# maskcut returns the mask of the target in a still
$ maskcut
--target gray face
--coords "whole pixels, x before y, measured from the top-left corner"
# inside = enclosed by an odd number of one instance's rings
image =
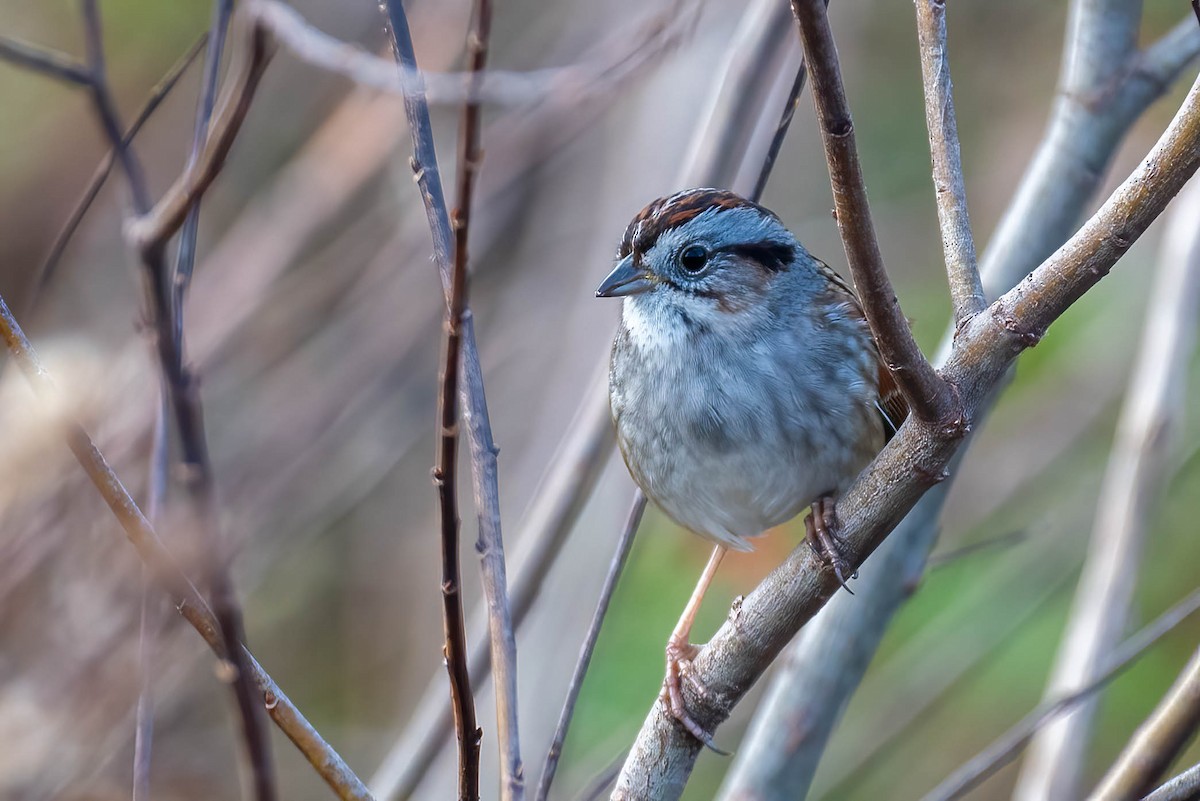
[[[641,257],[644,270],[655,278],[655,292],[678,296],[676,301],[714,307],[727,313],[742,310],[764,295],[777,275],[786,270],[795,258],[797,243],[779,221],[749,206],[729,210],[709,209],[678,226],[663,231],[654,243]]]
[[[757,308],[765,311],[765,299],[771,286],[804,251],[779,220],[770,212],[731,193],[715,190],[693,190],[649,204],[628,227],[619,254],[621,260],[596,293],[601,297],[630,296],[629,303],[648,313],[672,312],[682,319],[713,324]]]

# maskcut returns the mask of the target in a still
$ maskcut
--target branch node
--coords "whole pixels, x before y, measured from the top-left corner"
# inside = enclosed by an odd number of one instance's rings
[[[929,468],[922,465],[914,465],[912,468],[913,473],[921,483],[927,487],[936,485],[948,479],[950,474],[948,469],[944,468]]]
[[[827,129],[830,135],[835,138],[844,139],[852,136],[854,132],[854,127],[852,119],[848,116],[839,118],[831,119],[827,124]]]

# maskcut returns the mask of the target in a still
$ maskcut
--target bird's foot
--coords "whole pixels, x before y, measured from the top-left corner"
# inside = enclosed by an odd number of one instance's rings
[[[682,690],[682,684],[685,680],[700,698],[707,698],[708,691],[693,669],[692,662],[699,652],[699,647],[673,635],[668,641],[666,649],[666,674],[662,694],[671,713],[688,732],[705,746],[716,753],[725,756],[729,754],[716,746],[711,735],[692,718],[685,705]]]
[[[813,502],[811,512],[805,519],[807,539],[816,555],[831,566],[840,585],[848,592],[854,594],[848,586],[846,577],[849,572],[849,565],[841,554],[837,542],[837,532],[839,525],[836,516],[833,497],[826,494]],[[853,571],[849,578],[857,578],[857,571]]]

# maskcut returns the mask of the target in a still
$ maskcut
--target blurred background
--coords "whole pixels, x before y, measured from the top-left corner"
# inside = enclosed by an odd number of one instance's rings
[[[442,675],[436,499],[430,483],[442,303],[424,214],[408,165],[410,145],[401,102],[306,65],[284,51],[272,63],[223,174],[204,200],[195,281],[188,307],[188,349],[201,383],[225,530],[238,546],[234,569],[253,652],[292,699],[365,780],[399,739],[431,676]],[[814,799],[915,799],[1037,704],[1067,614],[1155,266],[1161,223],[1021,361],[1015,381],[972,446],[943,517],[939,552],[1017,532],[1009,544],[932,567],[893,625],[816,778]],[[523,107],[489,107],[472,240],[472,303],[500,464],[501,505],[509,556],[522,553],[523,516],[580,407],[595,399],[619,305],[592,297],[628,219],[651,199],[676,190],[687,149],[714,87],[743,3],[706,0],[669,46],[650,42],[633,67],[590,88]],[[0,380],[0,798],[121,799],[129,796],[138,667],[139,560],[62,443],[56,415],[37,408],[22,377],[6,367]],[[0,288],[51,369],[71,412],[83,420],[135,496],[143,491],[158,375],[138,331],[140,288],[120,231],[127,189],[114,174],[40,293],[37,272],[106,147],[84,92],[0,62]],[[934,351],[950,314],[932,193],[912,4],[862,0],[830,9],[881,241],[902,302],[926,351]],[[1066,14],[1063,2],[958,0],[950,13],[950,47],[971,217],[983,245],[1042,134],[1055,88]],[[629,746],[661,684],[664,643],[710,549],[650,508],[597,648],[554,792],[568,799]],[[528,778],[535,779],[632,490],[623,465],[606,452],[604,473],[518,637],[523,750]],[[168,607],[154,610],[155,798],[237,797],[232,708],[202,642]],[[600,62],[651,25],[660,3],[510,0],[496,5],[491,66],[512,71]],[[1156,616],[1197,585],[1200,405],[1192,403],[1171,447],[1169,477],[1141,570],[1133,626]],[[125,120],[208,24],[209,3],[103,0],[110,75]],[[807,91],[764,198],[814,253],[846,272]],[[1106,691],[1089,764],[1095,779],[1160,697],[1200,639],[1200,619],[1184,623]],[[201,70],[194,65],[135,140],[156,195],[177,176],[187,155]],[[702,641],[803,535],[799,520],[725,560],[693,636]],[[0,0],[0,33],[83,56],[77,5],[67,1]],[[458,70],[469,9],[467,0],[414,0],[409,6],[418,59],[429,70]],[[382,17],[374,2],[293,3],[316,28],[387,55]],[[1191,81],[1185,79],[1136,126],[1114,162],[1109,188],[1129,172],[1164,129]],[[285,738],[271,729],[283,798],[329,798],[329,791]],[[488,685],[479,694],[487,798],[495,793],[494,713]],[[705,752],[686,796],[712,798],[730,761]],[[457,108],[433,108],[445,182],[452,176]],[[1159,36],[1187,11],[1179,2],[1147,0],[1143,40]],[[452,754],[445,748],[414,797],[447,797],[453,782]],[[752,694],[717,736],[735,751],[758,697]],[[972,797],[1008,798],[1016,772],[1008,768]],[[470,609],[479,596],[478,562],[466,547],[463,579]],[[463,479],[463,542],[475,541],[468,480]],[[1200,389],[1194,360],[1188,397]]]

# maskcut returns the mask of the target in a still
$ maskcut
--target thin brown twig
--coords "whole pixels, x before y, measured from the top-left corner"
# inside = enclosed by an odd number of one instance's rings
[[[1139,166],[1068,243],[1033,272],[1030,278],[967,323],[945,367],[947,377],[958,387],[968,415],[983,406],[1018,354],[1034,344],[1049,323],[1103,276],[1158,215],[1200,165],[1200,84],[1197,80],[1166,132]],[[694,674],[707,693],[701,696],[685,686],[685,701],[695,721],[713,732],[800,628],[826,603],[839,585],[811,549],[801,547],[744,599],[693,662]],[[841,497],[838,504],[843,553],[853,569],[860,566],[931,485],[931,477],[942,475],[963,442],[921,426],[905,426]],[[663,704],[656,702],[642,728],[616,787],[617,798],[640,798],[650,787],[657,798],[676,798],[681,793],[701,747],[675,721]]]
[[[511,596],[514,625],[519,629],[532,609],[546,578],[603,470],[614,443],[614,431],[609,419],[607,393],[597,386],[587,396],[570,429],[572,433],[548,467],[545,480],[535,493],[535,500],[519,528],[518,542],[528,544],[526,554],[517,554]],[[439,673],[436,684],[431,682],[405,730],[370,781],[370,786],[381,799],[410,798],[453,729],[453,719]],[[489,674],[491,665],[490,642],[479,640],[470,645],[469,672],[473,683],[483,682]],[[601,414],[594,411],[602,405]]]
[[[756,202],[760,202],[786,136],[799,104],[801,94],[807,79],[807,65],[802,55],[773,137],[766,153],[751,193],[748,197]],[[829,0],[823,0],[827,8]]]
[[[200,635],[219,658],[227,658],[218,622],[201,595],[160,540],[158,535],[85,430],[77,421],[68,420],[63,427],[68,446],[120,524],[128,539],[149,569],[152,580],[170,597],[177,611]],[[243,646],[249,666],[249,673],[270,716],[341,799],[348,801],[372,801],[372,796],[343,760],[319,734]],[[0,296],[0,337],[38,396],[48,408],[62,408],[56,401],[57,391],[51,378],[4,300]]]
[[[246,751],[256,797],[260,801],[274,801],[276,790],[269,737],[252,681],[249,661],[242,646],[245,641],[241,611],[222,551],[213,475],[208,453],[197,383],[184,363],[182,338],[175,335],[172,310],[173,284],[164,256],[165,241],[157,241],[140,248],[145,296],[143,308],[159,362],[163,390],[171,407],[182,450],[183,472],[206,556],[205,573],[229,666],[228,676],[239,714],[242,743]],[[131,148],[124,143],[121,126],[107,80],[100,17],[96,0],[85,0],[83,7],[85,39],[93,105],[126,178],[135,215],[146,215],[152,203],[140,163]]]
[[[8,37],[0,37],[0,60],[6,61],[16,66],[36,72],[58,80],[84,87],[91,87],[91,74],[86,66],[65,54]]]
[[[453,266],[446,315],[445,334],[438,401],[440,423],[438,458],[432,474],[438,496],[441,527],[442,593],[444,636],[443,654],[450,680],[450,689],[458,748],[458,794],[460,801],[475,801],[479,796],[479,768],[481,732],[478,728],[467,660],[467,646],[461,590],[460,555],[460,522],[457,497],[458,407],[458,384],[462,363],[462,344],[464,321],[468,314],[467,295],[468,242],[472,191],[479,160],[479,105],[467,102],[464,106],[460,123],[457,200],[450,218],[454,237]],[[490,29],[490,5],[484,0],[475,5],[473,25],[467,39],[472,80],[477,81],[486,59],[487,36]]]
[[[792,0],[792,9],[797,18],[832,185],[836,217],[854,283],[866,317],[881,354],[915,417],[950,436],[960,436],[966,432],[959,401],[918,348],[884,266],[871,216],[856,145],[853,124],[842,83],[836,51],[823,0]]]
[[[43,293],[53,279],[57,268],[67,247],[111,172],[115,159],[115,149],[110,148],[94,170],[88,183],[56,237],[45,259],[38,267],[31,282],[31,294],[25,305],[25,313],[29,314],[35,309]],[[127,147],[176,85],[186,70],[203,50],[208,38],[207,30],[201,35],[153,88],[122,137],[123,144]]]
[[[520,750],[516,639],[507,581],[507,569],[499,509],[497,449],[494,444],[484,398],[482,369],[478,359],[460,361],[464,380],[478,398],[478,403],[464,402],[461,416],[468,430],[473,468],[474,503],[479,524],[476,546],[481,562],[480,574],[486,606],[495,698],[500,772],[500,797],[502,801],[521,801],[524,797],[524,769]],[[480,143],[482,127],[479,90],[484,80],[491,26],[492,0],[475,0],[473,25],[466,42],[468,74],[466,102],[462,114],[457,172],[458,183],[456,207],[450,218],[455,236],[455,276],[462,281],[462,324],[473,342],[473,320],[465,302],[469,222],[476,178],[482,156]],[[467,654],[463,653],[463,671],[468,671]]]
[[[1102,689],[1129,667],[1163,637],[1200,608],[1200,591],[1195,591],[1123,642],[1111,654],[1105,670],[1099,674],[1087,685],[1071,693],[1041,704],[1029,713],[975,757],[966,763],[924,797],[921,801],[952,801],[963,796],[1017,756],[1038,730],[1049,722]]]
[[[561,86],[546,101],[514,111],[497,121],[489,150],[496,156],[514,149],[513,142],[519,142],[516,157],[494,159],[486,176],[491,182],[489,198],[512,198],[516,178],[553,150],[572,139],[601,116],[622,89],[683,38],[690,16],[676,13],[683,0],[673,0],[666,9],[653,10],[596,42],[583,56],[582,61],[601,64],[596,78],[581,87]],[[614,441],[607,396],[606,369],[589,388],[558,453],[553,458],[518,529],[516,563],[510,594],[514,626],[519,630],[598,480]],[[440,670],[431,680],[413,713],[368,783],[381,798],[409,798],[454,730],[449,702]],[[491,670],[490,641],[474,640],[468,663],[473,682],[483,682]],[[469,630],[487,623],[485,604],[471,616]]]
[[[925,114],[929,137],[935,195],[956,328],[967,318],[979,313],[986,305],[969,218],[950,74],[946,26],[946,0],[918,0],[915,4],[925,100]]]
[[[800,97],[807,75],[806,63],[801,59],[776,130],[750,196],[751,200],[760,201],[796,111],[799,105]]]
[[[202,153],[191,168],[185,170],[152,208],[150,204],[126,225],[126,237],[140,253],[160,247],[183,226],[190,209],[211,185],[220,172],[245,119],[262,76],[275,51],[275,45],[267,27],[259,22],[252,12],[254,6],[249,6],[245,18],[247,44],[218,103]]]
[[[547,801],[574,711],[607,611],[628,558],[639,525],[647,504],[647,497],[639,490],[635,490],[632,504],[612,558],[597,604],[580,650],[553,736],[544,761],[535,796],[535,801]]]
[[[468,313],[461,319],[462,418],[466,425],[479,534],[483,586],[487,602],[492,665],[496,678],[497,713],[501,759],[501,793],[504,798],[519,797],[523,789],[517,723],[515,641],[506,585],[504,548],[500,522],[497,453],[492,436],[472,318]],[[405,94],[405,107],[413,142],[412,167],[432,233],[434,257],[450,309],[454,293],[452,242],[456,234],[465,237],[465,227],[452,226],[442,191],[428,105],[420,81],[414,91]],[[400,66],[419,75],[405,11],[400,0],[387,0],[386,5],[394,54]],[[456,717],[460,740],[460,789],[463,778],[462,768],[473,760],[477,770],[478,739],[462,742],[463,722]],[[473,59],[483,57],[483,44],[474,33],[468,43]],[[463,159],[459,171],[469,170],[473,176],[478,157]],[[476,26],[491,15],[486,4],[476,12]],[[455,667],[467,678],[466,652],[461,652],[461,664]],[[459,201],[458,221],[466,210],[462,204],[469,201],[469,193]]]

